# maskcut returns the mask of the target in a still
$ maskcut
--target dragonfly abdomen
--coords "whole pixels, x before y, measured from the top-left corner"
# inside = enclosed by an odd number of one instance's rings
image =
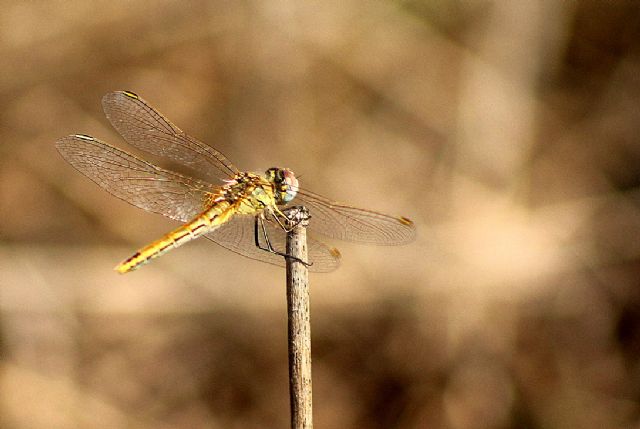
[[[222,204],[209,209],[190,222],[170,232],[161,238],[140,249],[133,255],[115,267],[115,270],[123,274],[134,270],[169,251],[205,234],[212,232],[228,220],[231,214],[227,206],[223,208]]]

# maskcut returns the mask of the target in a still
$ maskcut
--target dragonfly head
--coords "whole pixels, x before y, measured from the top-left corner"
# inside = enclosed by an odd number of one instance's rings
[[[265,174],[267,178],[274,186],[276,200],[277,204],[284,204],[293,200],[297,193],[298,189],[298,181],[293,172],[289,169],[272,167],[267,170]]]

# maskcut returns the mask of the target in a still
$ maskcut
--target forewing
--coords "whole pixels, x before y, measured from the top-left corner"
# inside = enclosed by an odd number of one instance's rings
[[[208,145],[186,134],[140,97],[130,91],[117,91],[104,96],[102,102],[105,113],[110,122],[129,144],[149,153],[176,161],[193,169],[204,175],[208,179],[227,179],[234,175],[238,170],[224,155]]]
[[[151,212],[158,213],[185,223],[204,210],[203,204],[212,190],[212,185],[157,167],[130,154],[92,137],[83,135],[70,135],[56,142],[57,149],[66,160],[79,171],[111,194],[135,206]]]
[[[306,190],[300,189],[293,203],[305,205],[309,210],[311,215],[308,230],[329,237],[347,241],[381,245],[396,245],[408,243],[415,238],[415,227],[412,221],[404,217],[396,217],[369,210],[353,207],[342,203],[331,201],[324,197]]]
[[[204,236],[225,248],[243,256],[256,260],[279,266],[286,266],[284,257],[260,249],[255,245],[254,232],[254,217],[247,215],[237,215],[215,231]],[[307,237],[308,259],[312,264],[308,269],[313,272],[329,272],[337,269],[340,263],[340,255],[337,249],[330,247],[308,235]],[[276,250],[285,253],[286,247],[286,234],[280,226],[269,221],[265,221],[265,225],[270,242]],[[267,247],[261,230],[258,235],[262,246]]]

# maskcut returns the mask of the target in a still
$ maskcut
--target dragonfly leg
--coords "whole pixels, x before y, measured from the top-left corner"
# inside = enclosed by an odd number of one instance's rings
[[[292,259],[303,264],[308,267],[312,265],[312,263],[306,262],[294,256],[279,251],[273,248],[269,239],[267,231],[264,222],[264,218],[261,216],[255,216],[254,225],[254,239],[256,247],[264,251],[278,255],[283,257]],[[260,243],[259,234],[259,228],[258,223],[262,231],[262,234],[265,240],[267,247],[265,247]]]
[[[288,218],[280,209],[276,207],[275,210],[270,213],[271,215],[283,230],[288,233],[294,229],[300,221],[295,222]],[[281,219],[281,216],[284,220],[284,223]]]
[[[290,232],[302,222],[307,221],[312,217],[306,208],[298,206],[289,207],[282,211],[277,207],[270,213],[283,230]],[[284,222],[280,219],[284,219]]]

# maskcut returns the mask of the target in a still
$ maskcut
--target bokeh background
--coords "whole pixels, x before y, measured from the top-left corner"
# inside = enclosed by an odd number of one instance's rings
[[[132,151],[111,129],[100,108],[101,95],[116,89],[134,90],[189,133],[218,148],[239,166],[256,171],[279,164],[297,171],[306,187],[341,201],[413,218],[418,228],[418,240],[404,247],[371,247],[339,242],[344,264],[335,273],[311,276],[315,425],[319,428],[640,428],[640,4],[636,1],[333,1],[225,1],[91,2],[69,1],[0,1],[0,428],[287,428],[289,423],[284,272],[279,268],[245,259],[203,240],[186,246],[127,276],[118,276],[111,268],[139,247],[177,226],[167,219],[138,210],[105,193],[66,164],[53,147],[55,139],[71,133],[90,134]]]

